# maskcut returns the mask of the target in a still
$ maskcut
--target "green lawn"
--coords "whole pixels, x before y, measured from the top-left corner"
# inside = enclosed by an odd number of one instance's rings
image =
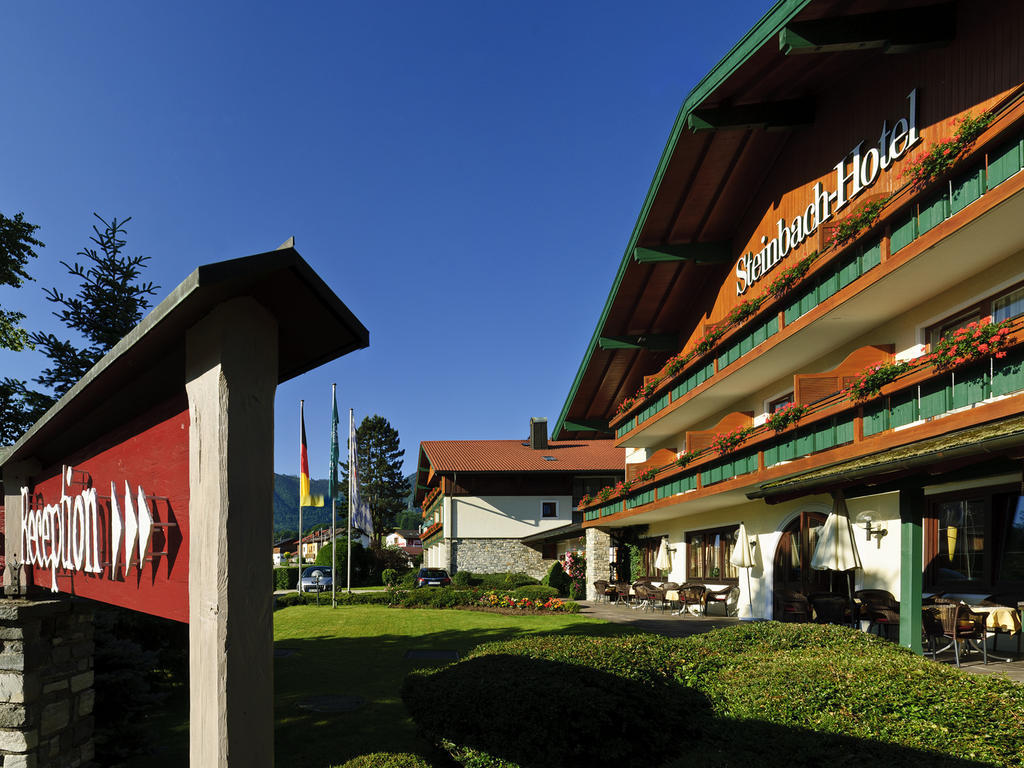
[[[418,738],[399,696],[402,679],[414,668],[442,663],[404,658],[409,650],[457,650],[461,656],[479,643],[545,633],[600,635],[622,634],[630,631],[624,627],[573,615],[511,616],[463,610],[395,609],[372,606],[352,606],[335,609],[298,606],[279,610],[275,615],[275,648],[293,650],[293,655],[275,660],[275,737],[276,765],[284,767],[321,768],[341,763],[356,755],[380,751],[426,752],[427,744]],[[350,713],[318,714],[298,708],[299,700],[318,694],[340,694],[364,698],[366,705]]]
[[[536,634],[552,634],[605,636],[633,633],[626,627],[569,614],[510,616],[465,610],[401,609],[373,606],[323,607],[297,606],[275,611],[275,648],[293,651],[290,656],[275,658],[275,764],[280,768],[324,768],[341,764],[353,756],[382,751],[428,752],[428,745],[417,736],[398,694],[405,676],[411,669],[445,663],[405,659],[408,650],[456,650],[461,656],[478,644]],[[187,689],[180,687],[164,706],[145,723],[158,736],[159,752],[146,762],[148,768],[179,768],[188,762]],[[298,708],[302,698],[324,694],[338,694],[362,698],[367,703],[353,712],[322,714]]]

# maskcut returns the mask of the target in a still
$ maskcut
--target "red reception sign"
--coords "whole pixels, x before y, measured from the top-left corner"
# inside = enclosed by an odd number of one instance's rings
[[[21,514],[23,559],[33,585],[184,622],[188,622],[189,411],[178,402],[145,415],[40,474],[44,479],[20,490],[20,508],[7,513]]]

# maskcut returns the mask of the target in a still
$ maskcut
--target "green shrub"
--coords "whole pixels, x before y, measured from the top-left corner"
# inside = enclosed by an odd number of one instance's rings
[[[554,587],[541,585],[526,585],[515,589],[512,593],[515,597],[525,597],[534,600],[545,600],[552,597],[558,597],[559,593]]]
[[[397,585],[399,577],[397,570],[389,568],[383,570],[381,575],[383,584],[388,587],[393,587]]]
[[[299,567],[278,567],[274,569],[274,590],[281,590],[296,589],[298,581]]]
[[[496,765],[494,758],[525,766],[558,765],[722,765],[816,766],[844,756],[848,766],[896,765],[929,767],[973,764],[1021,765],[1024,752],[1024,688],[1010,681],[970,675],[915,655],[887,641],[841,626],[749,622],[686,639],[641,635],[611,638],[561,635],[512,640],[476,647],[465,660],[449,667],[419,670],[407,677],[402,696],[419,727],[463,765]],[[550,722],[587,722],[587,730],[602,737],[583,741],[604,747],[591,754],[587,743],[549,737]],[[670,756],[685,742],[687,757],[672,763]],[[662,732],[674,736],[670,744],[660,739]]]
[[[468,571],[457,571],[452,577],[452,583],[454,587],[465,588],[471,586],[471,578],[472,574]]]
[[[358,756],[335,768],[431,768],[431,764],[419,755],[408,753],[388,753],[381,752]]]
[[[542,583],[555,589],[559,595],[567,595],[569,586],[571,581],[565,573],[562,565],[560,561],[555,561],[550,568]]]
[[[418,569],[414,569],[402,575],[398,583],[399,588],[409,589],[414,588],[416,576]]]

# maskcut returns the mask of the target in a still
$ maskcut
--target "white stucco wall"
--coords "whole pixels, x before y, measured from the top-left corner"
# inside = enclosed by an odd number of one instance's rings
[[[493,496],[477,497],[452,497],[453,512],[451,516],[453,523],[449,529],[446,522],[445,535],[454,538],[519,538],[568,524],[572,521],[572,500],[570,496]],[[553,518],[541,518],[541,501],[553,501],[557,503],[557,516]]]
[[[754,565],[750,570],[749,586],[746,573],[741,570],[739,574],[740,599],[738,616],[771,618],[773,609],[772,590],[774,575],[773,563],[783,530],[803,511],[814,511],[826,514],[833,508],[830,495],[818,495],[772,505],[757,501],[703,513],[652,523],[647,531],[650,536],[668,535],[672,566],[668,579],[681,584],[686,581],[686,536],[688,532],[736,525],[743,522],[752,541],[757,542],[754,551]],[[885,589],[898,596],[900,577],[900,533],[898,493],[894,492],[850,499],[847,503],[852,521],[861,510],[870,509],[875,513],[887,533],[880,541],[873,537],[870,543],[866,541],[863,527],[855,526],[858,549],[865,568],[855,575],[855,589],[870,588]]]

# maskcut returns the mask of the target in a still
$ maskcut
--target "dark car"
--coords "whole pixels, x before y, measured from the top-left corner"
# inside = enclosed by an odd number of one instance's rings
[[[418,572],[414,583],[414,587],[422,587],[435,586],[442,587],[451,584],[451,579],[446,570],[438,568],[430,568],[422,567]]]
[[[332,586],[332,569],[328,566],[311,566],[306,568],[303,572],[298,586],[299,592],[310,592],[329,591]]]

